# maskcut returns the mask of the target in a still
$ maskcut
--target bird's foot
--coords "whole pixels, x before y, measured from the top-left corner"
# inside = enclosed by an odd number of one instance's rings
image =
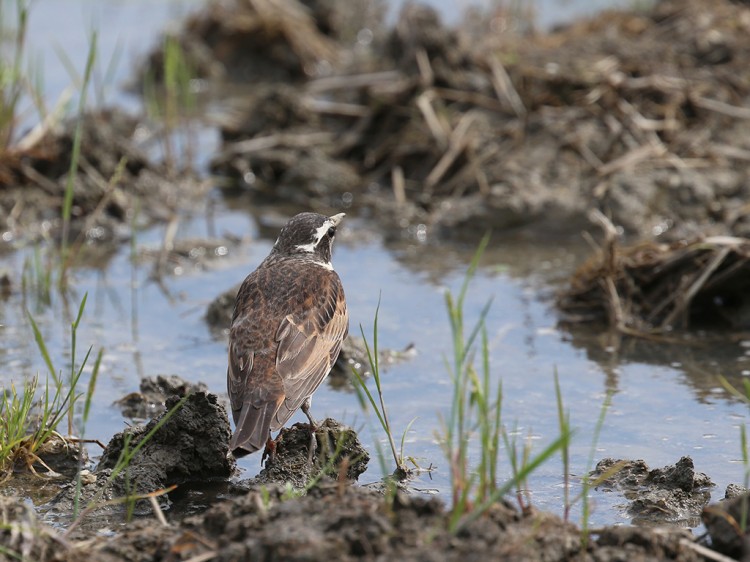
[[[312,465],[314,457],[315,457],[317,450],[316,426],[310,423],[310,443],[308,451],[308,464]]]
[[[309,420],[309,425],[311,434],[308,458],[308,463],[312,464],[317,448],[316,432],[319,426],[319,425],[312,416],[310,412],[310,401],[309,398],[302,404],[301,408],[303,412]]]
[[[269,437],[266,443],[262,457],[261,464],[267,468],[271,464],[275,461],[277,445],[276,441],[270,437]]]

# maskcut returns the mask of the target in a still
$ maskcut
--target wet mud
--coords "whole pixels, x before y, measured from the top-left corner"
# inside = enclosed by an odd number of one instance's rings
[[[600,461],[591,475],[597,482],[597,489],[601,491],[619,491],[629,503],[624,508],[624,513],[631,517],[632,524],[649,525],[669,523],[687,527],[697,527],[700,523],[701,514],[711,497],[711,488],[715,486],[707,475],[695,472],[691,457],[683,457],[674,465],[650,470],[643,460],[631,461],[607,458]]]
[[[431,8],[408,4],[392,28],[383,25],[379,11],[338,11],[334,3],[270,3],[214,3],[188,20],[178,38],[201,77],[224,85],[253,84],[253,91],[221,125],[222,146],[211,158],[212,172],[223,177],[224,195],[293,204],[311,209],[346,208],[397,236],[429,241],[479,236],[487,230],[545,238],[580,234],[595,210],[630,236],[669,242],[710,236],[747,236],[750,161],[743,102],[750,94],[746,47],[750,13],[742,2],[661,1],[648,11],[612,12],[544,34],[524,29],[497,34],[498,14],[448,29]],[[203,387],[164,377],[148,381],[118,404],[127,418],[142,421],[112,438],[94,469],[54,481],[55,495],[32,509],[20,487],[15,497],[0,496],[0,558],[8,551],[33,560],[345,560],[356,559],[706,560],[708,545],[738,559],[749,551],[740,523],[746,515],[747,494],[707,507],[711,483],[687,457],[664,469],[650,469],[641,461],[602,460],[593,477],[606,475],[596,493],[622,493],[628,503],[622,509],[639,525],[585,531],[554,515],[517,507],[504,499],[453,526],[450,509],[439,500],[385,487],[385,493],[354,484],[369,460],[354,431],[328,419],[314,431],[305,424],[283,429],[274,454],[254,480],[237,482],[228,446],[230,427],[223,401]],[[77,244],[95,247],[127,240],[133,226],[173,220],[183,209],[206,197],[206,183],[177,174],[149,157],[139,141],[139,122],[112,109],[85,115],[82,125],[81,163],[75,176],[70,236]],[[63,233],[61,213],[72,153],[74,123],[37,132],[0,160],[0,222],[4,250]],[[735,283],[745,263],[745,242],[730,256],[719,247],[686,258],[701,303],[716,298],[697,289],[721,286],[707,271]],[[160,265],[201,267],[233,241],[204,240],[140,255]],[[610,304],[587,300],[601,285],[602,275],[582,278],[584,311],[627,328]],[[184,517],[175,506],[192,489],[213,484],[223,491]],[[206,318],[220,338],[234,302],[232,289],[210,306]],[[338,368],[342,373],[365,363],[361,345],[353,339]],[[699,541],[688,531],[701,517],[711,536]],[[162,55],[156,51],[143,71],[157,77]],[[693,314],[683,300],[663,315]],[[623,271],[599,268],[613,279]],[[90,466],[73,455],[70,466]],[[708,269],[721,256],[731,262]],[[12,291],[14,276],[1,283]]]
[[[5,234],[1,243],[7,249],[46,238],[61,239],[65,227],[62,218],[66,190],[70,180],[74,186],[67,237],[69,242],[77,247],[94,245],[103,246],[128,240],[132,225],[140,227],[170,220],[184,206],[205,196],[206,186],[193,176],[171,174],[167,166],[150,157],[148,150],[139,139],[145,131],[142,121],[117,109],[105,109],[85,114],[81,120],[70,120],[33,130],[11,150],[0,153],[0,228]],[[69,181],[74,150],[76,130],[80,124],[80,155],[75,173]]]
[[[201,390],[190,393],[188,383],[180,387],[188,392],[182,397],[175,394],[168,397],[164,404],[165,411],[144,425],[135,425],[114,436],[104,450],[95,470],[63,487],[60,493],[40,508],[46,518],[60,524],[71,525],[83,506],[91,506],[91,510],[81,521],[89,530],[98,529],[115,519],[124,520],[126,515],[144,515],[153,513],[154,507],[147,498],[152,493],[162,509],[170,506],[169,494],[164,494],[171,486],[228,478],[234,471],[234,459],[228,453],[228,443],[231,432],[225,408],[216,395]],[[131,498],[131,501],[118,501],[118,498]]]
[[[373,487],[356,485],[356,480],[366,469],[369,458],[353,430],[327,418],[313,432],[308,424],[298,424],[281,430],[274,450],[257,476],[240,482],[233,478],[234,462],[228,453],[229,427],[225,409],[218,398],[173,376],[150,380],[152,398],[168,389],[165,410],[147,424],[134,426],[111,438],[95,470],[64,485],[58,495],[37,510],[15,497],[0,497],[0,512],[6,525],[0,531],[0,546],[37,561],[100,560],[109,561],[204,560],[347,560],[392,557],[399,559],[442,560],[491,557],[512,560],[683,560],[702,560],[703,547],[685,527],[697,525],[700,516],[724,553],[741,552],[742,535],[731,534],[730,518],[738,516],[748,496],[738,487],[734,502],[705,508],[712,484],[706,475],[696,472],[689,456],[671,466],[651,470],[641,461],[602,460],[591,475],[600,493],[621,493],[630,502],[625,509],[637,526],[606,528],[586,531],[558,517],[500,499],[481,514],[467,514],[456,523],[440,499],[415,494],[396,484]],[[201,507],[179,512],[174,505],[190,497],[190,490],[206,490],[209,482],[222,491]],[[150,431],[155,430],[126,468],[117,466],[124,452],[136,448]]]
[[[740,103],[748,94],[743,46],[745,6],[726,1],[710,6],[698,0],[687,2],[660,1],[649,11],[610,13],[545,34],[494,33],[480,22],[457,29],[446,28],[435,11],[415,4],[405,8],[393,30],[375,26],[367,45],[355,44],[356,56],[329,56],[323,49],[307,51],[317,64],[294,63],[301,86],[278,85],[274,72],[252,69],[261,85],[245,98],[243,108],[223,129],[224,145],[212,161],[215,173],[235,179],[234,186],[261,198],[324,206],[348,204],[389,224],[422,223],[434,234],[456,237],[464,230],[506,232],[522,229],[533,235],[577,234],[588,225],[588,212],[598,209],[631,234],[683,236],[700,232],[745,236],[748,163],[742,132],[746,111]],[[242,33],[231,25],[215,24],[202,37],[193,27],[185,31],[221,63],[226,52],[216,47],[217,34],[235,42]],[[332,44],[342,54],[352,47],[311,27],[300,32],[289,49],[305,44]],[[261,10],[238,3],[234,9],[256,22],[265,18]]]

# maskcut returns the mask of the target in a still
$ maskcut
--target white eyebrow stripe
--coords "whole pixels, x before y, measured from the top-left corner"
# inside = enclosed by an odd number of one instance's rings
[[[328,219],[315,231],[316,235],[315,241],[307,244],[301,245],[297,245],[296,248],[301,251],[308,253],[313,253],[315,249],[331,227],[336,225],[332,220]]]
[[[326,234],[330,227],[334,226],[334,222],[329,219],[323,223],[323,225],[316,230],[316,239],[315,246],[319,243]]]

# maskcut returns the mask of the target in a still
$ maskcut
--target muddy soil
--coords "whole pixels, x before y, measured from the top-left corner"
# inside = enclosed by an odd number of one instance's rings
[[[0,250],[6,250],[44,238],[60,239],[63,235],[63,209],[74,150],[76,129],[81,123],[80,155],[77,168],[72,177],[73,193],[67,237],[69,243],[78,247],[96,244],[118,243],[129,238],[131,226],[140,227],[173,219],[179,210],[195,204],[205,196],[207,186],[192,175],[174,173],[164,164],[148,156],[148,147],[140,139],[146,135],[147,127],[140,120],[117,109],[104,109],[85,114],[81,120],[71,119],[32,131],[11,150],[0,153],[0,229],[3,233]]]
[[[674,465],[650,470],[642,460],[632,461],[607,458],[600,461],[591,475],[597,482],[597,489],[604,491],[620,491],[629,503],[624,510],[634,524],[674,523],[687,527],[698,527],[702,511],[709,501],[711,488],[715,486],[707,475],[695,471],[692,459],[684,456]]]
[[[476,237],[488,229],[543,237],[578,234],[596,209],[635,236],[678,238],[690,233],[748,235],[746,204],[750,194],[746,101],[750,95],[748,48],[750,9],[742,2],[661,1],[648,11],[610,13],[545,34],[496,31],[503,14],[494,14],[457,30],[445,27],[432,9],[410,4],[391,30],[373,12],[374,24],[343,18],[356,32],[346,31],[330,5],[256,2],[213,3],[188,22],[180,38],[206,78],[253,85],[253,91],[222,126],[223,146],[212,158],[212,170],[230,180],[233,195],[287,202],[310,209],[348,208],[374,220],[392,236],[414,236],[420,239]],[[331,421],[312,437],[309,426],[285,429],[278,452],[255,482],[232,482],[233,460],[226,455],[230,427],[221,401],[204,389],[156,382],[163,397],[144,389],[140,408],[127,413],[137,418],[158,417],[114,437],[98,465],[37,510],[16,498],[0,497],[0,557],[18,554],[30,560],[144,560],[347,559],[704,560],[701,547],[688,532],[676,528],[612,527],[587,533],[554,515],[519,509],[503,499],[452,529],[449,509],[439,501],[399,491],[385,494],[352,484],[367,462],[353,432]],[[69,239],[81,247],[126,239],[133,223],[167,222],[205,196],[205,183],[172,175],[168,165],[151,160],[138,142],[139,121],[113,110],[88,114],[83,121],[82,159],[76,176]],[[4,248],[64,233],[61,216],[76,124],[68,123],[30,138],[0,159],[0,223]],[[693,524],[705,502],[706,482],[685,459],[658,472],[629,460],[634,487],[610,484],[628,499],[632,516],[670,514],[658,521]],[[747,554],[744,534],[738,531],[746,495],[734,503],[702,511],[707,528],[718,529],[714,544],[732,557]],[[170,516],[179,492],[216,479],[226,491],[190,517]],[[118,461],[154,430],[153,436],[133,458],[128,471],[118,471]],[[96,506],[72,528],[76,500]],[[210,255],[227,242],[190,243]],[[157,404],[163,400],[166,409],[183,404],[169,419]],[[325,468],[328,475],[308,487],[309,478]],[[123,526],[128,511],[138,518]],[[168,259],[184,259],[180,248]],[[150,60],[158,68],[158,52]]]
[[[228,480],[234,465],[228,454],[229,428],[225,409],[217,397],[172,376],[152,380],[145,387],[174,393],[166,400],[164,412],[144,426],[135,426],[112,438],[95,470],[84,475],[78,492],[75,479],[39,511],[13,497],[1,497],[0,554],[16,554],[41,562],[89,559],[107,561],[186,560],[352,560],[356,559],[449,560],[473,559],[534,560],[701,560],[708,550],[675,523],[685,524],[685,516],[698,517],[707,498],[708,477],[694,471],[690,458],[683,458],[674,466],[651,470],[641,461],[603,460],[592,475],[602,487],[621,490],[631,502],[630,512],[652,524],[672,522],[672,527],[613,527],[586,532],[556,516],[525,507],[521,510],[502,498],[483,512],[470,512],[456,522],[440,500],[407,492],[396,482],[375,488],[354,485],[370,460],[353,430],[327,419],[312,433],[308,423],[282,429],[275,451],[257,477],[244,481]],[[704,518],[720,537],[719,544],[725,552],[741,552],[740,537],[730,535],[728,519],[739,512],[735,504],[707,509]],[[204,490],[209,480],[221,489],[220,497],[182,517],[171,508],[194,490]],[[118,460],[153,430],[153,434],[127,467],[118,472]],[[644,503],[651,505],[649,516],[645,516]]]
[[[744,2],[660,1],[649,11],[613,12],[545,34],[500,28],[508,14],[494,13],[457,29],[446,28],[435,11],[419,5],[406,6],[392,30],[377,22],[367,27],[367,40],[349,41],[330,31],[328,4],[309,3],[304,23],[291,39],[285,25],[258,3],[215,3],[190,21],[180,37],[221,69],[226,83],[254,81],[221,129],[225,144],[213,159],[213,170],[257,198],[289,201],[310,207],[353,207],[391,226],[424,223],[431,237],[520,230],[536,236],[576,234],[588,225],[588,213],[596,208],[634,235],[679,237],[697,233],[746,235],[749,159],[744,123],[750,115],[742,103],[750,93],[747,59],[748,10]],[[270,35],[274,49],[245,48]]]

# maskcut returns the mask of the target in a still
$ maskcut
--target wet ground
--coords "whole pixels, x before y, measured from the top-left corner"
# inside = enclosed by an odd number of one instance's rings
[[[588,325],[562,323],[555,296],[590,252],[580,231],[599,232],[587,219],[591,208],[602,208],[633,237],[745,234],[742,141],[745,7],[729,3],[684,11],[665,1],[655,11],[606,16],[523,43],[509,35],[499,60],[482,58],[428,11],[410,11],[425,34],[392,33],[383,43],[364,41],[387,52],[376,65],[364,55],[325,75],[309,76],[292,49],[275,35],[285,83],[258,86],[255,92],[208,102],[205,114],[220,114],[222,142],[216,143],[216,123],[202,124],[195,144],[204,147],[194,172],[165,166],[153,144],[132,143],[143,125],[104,112],[93,117],[74,207],[73,239],[81,242],[81,264],[70,269],[66,291],[44,291],[37,273],[54,252],[72,129],[63,127],[32,157],[4,162],[2,263],[8,287],[1,304],[3,385],[44,371],[25,313],[34,315],[61,369],[69,358],[68,327],[84,292],[90,296],[78,342],[106,350],[86,436],[106,444],[129,424],[160,414],[160,382],[133,396],[150,376],[175,374],[200,387],[188,415],[218,421],[166,434],[142,460],[139,495],[180,483],[181,488],[157,499],[173,526],[157,527],[149,500],[139,500],[134,513],[147,520],[122,525],[122,504],[91,518],[63,540],[57,533],[70,526],[70,489],[57,496],[58,481],[38,480],[41,494],[12,479],[2,486],[5,493],[36,498],[38,513],[12,499],[2,507],[5,517],[41,529],[38,518],[57,529],[40,531],[36,542],[10,530],[2,544],[33,559],[75,559],[86,551],[102,560],[289,558],[398,557],[432,559],[490,555],[519,559],[699,559],[689,533],[606,526],[626,523],[672,525],[701,532],[700,509],[743,478],[739,428],[747,407],[719,384],[719,374],[740,388],[747,374],[747,336],[741,331],[692,331],[655,342]],[[224,423],[225,345],[221,307],[210,306],[263,258],[288,215],[305,208],[348,212],[333,258],[347,292],[353,335],[362,327],[369,339],[378,299],[380,346],[408,352],[384,371],[384,392],[397,439],[414,418],[403,449],[421,469],[396,498],[342,481],[325,481],[301,499],[284,490],[255,488],[243,481],[261,472],[259,453],[238,463],[239,472],[227,483],[232,466],[221,446],[229,429]],[[494,382],[503,380],[503,420],[511,436],[539,451],[559,434],[553,376],[558,373],[563,400],[576,434],[570,448],[570,478],[557,456],[532,473],[524,492],[532,512],[502,502],[455,534],[443,506],[451,501],[449,471],[436,434],[452,400],[444,359],[451,343],[443,292],[458,290],[478,240],[488,226],[496,230],[465,303],[468,322],[494,297],[487,319]],[[375,443],[386,444],[374,416],[364,413],[348,381],[339,381],[316,392],[312,412],[354,427],[371,460],[358,483],[376,483],[393,468],[387,455],[381,468]],[[591,541],[563,520],[565,486],[577,494],[587,470],[618,464],[607,459],[627,459],[630,481],[609,481],[591,491]],[[105,453],[89,446],[95,496],[110,499],[135,490],[109,473],[120,435]],[[319,57],[347,41],[345,34],[307,27]],[[607,392],[613,398],[596,444],[591,442]],[[368,72],[360,86],[335,81],[336,71],[351,77],[355,70]],[[205,33],[213,11],[188,25],[189,34]],[[192,439],[217,446],[183,459],[181,450],[194,448]],[[234,39],[206,34],[222,55]],[[662,57],[645,57],[638,48],[657,53],[662,41],[675,46]],[[568,520],[581,525],[581,502],[569,509]],[[251,61],[256,72],[267,70],[270,62],[259,55]],[[503,448],[500,472],[503,482],[512,473]],[[727,539],[724,551],[735,556],[743,547]],[[399,75],[377,76],[391,62]],[[477,444],[471,443],[470,462],[481,457]],[[206,166],[224,178],[207,178]],[[712,521],[734,521],[715,512]],[[392,114],[372,111],[395,106]]]

